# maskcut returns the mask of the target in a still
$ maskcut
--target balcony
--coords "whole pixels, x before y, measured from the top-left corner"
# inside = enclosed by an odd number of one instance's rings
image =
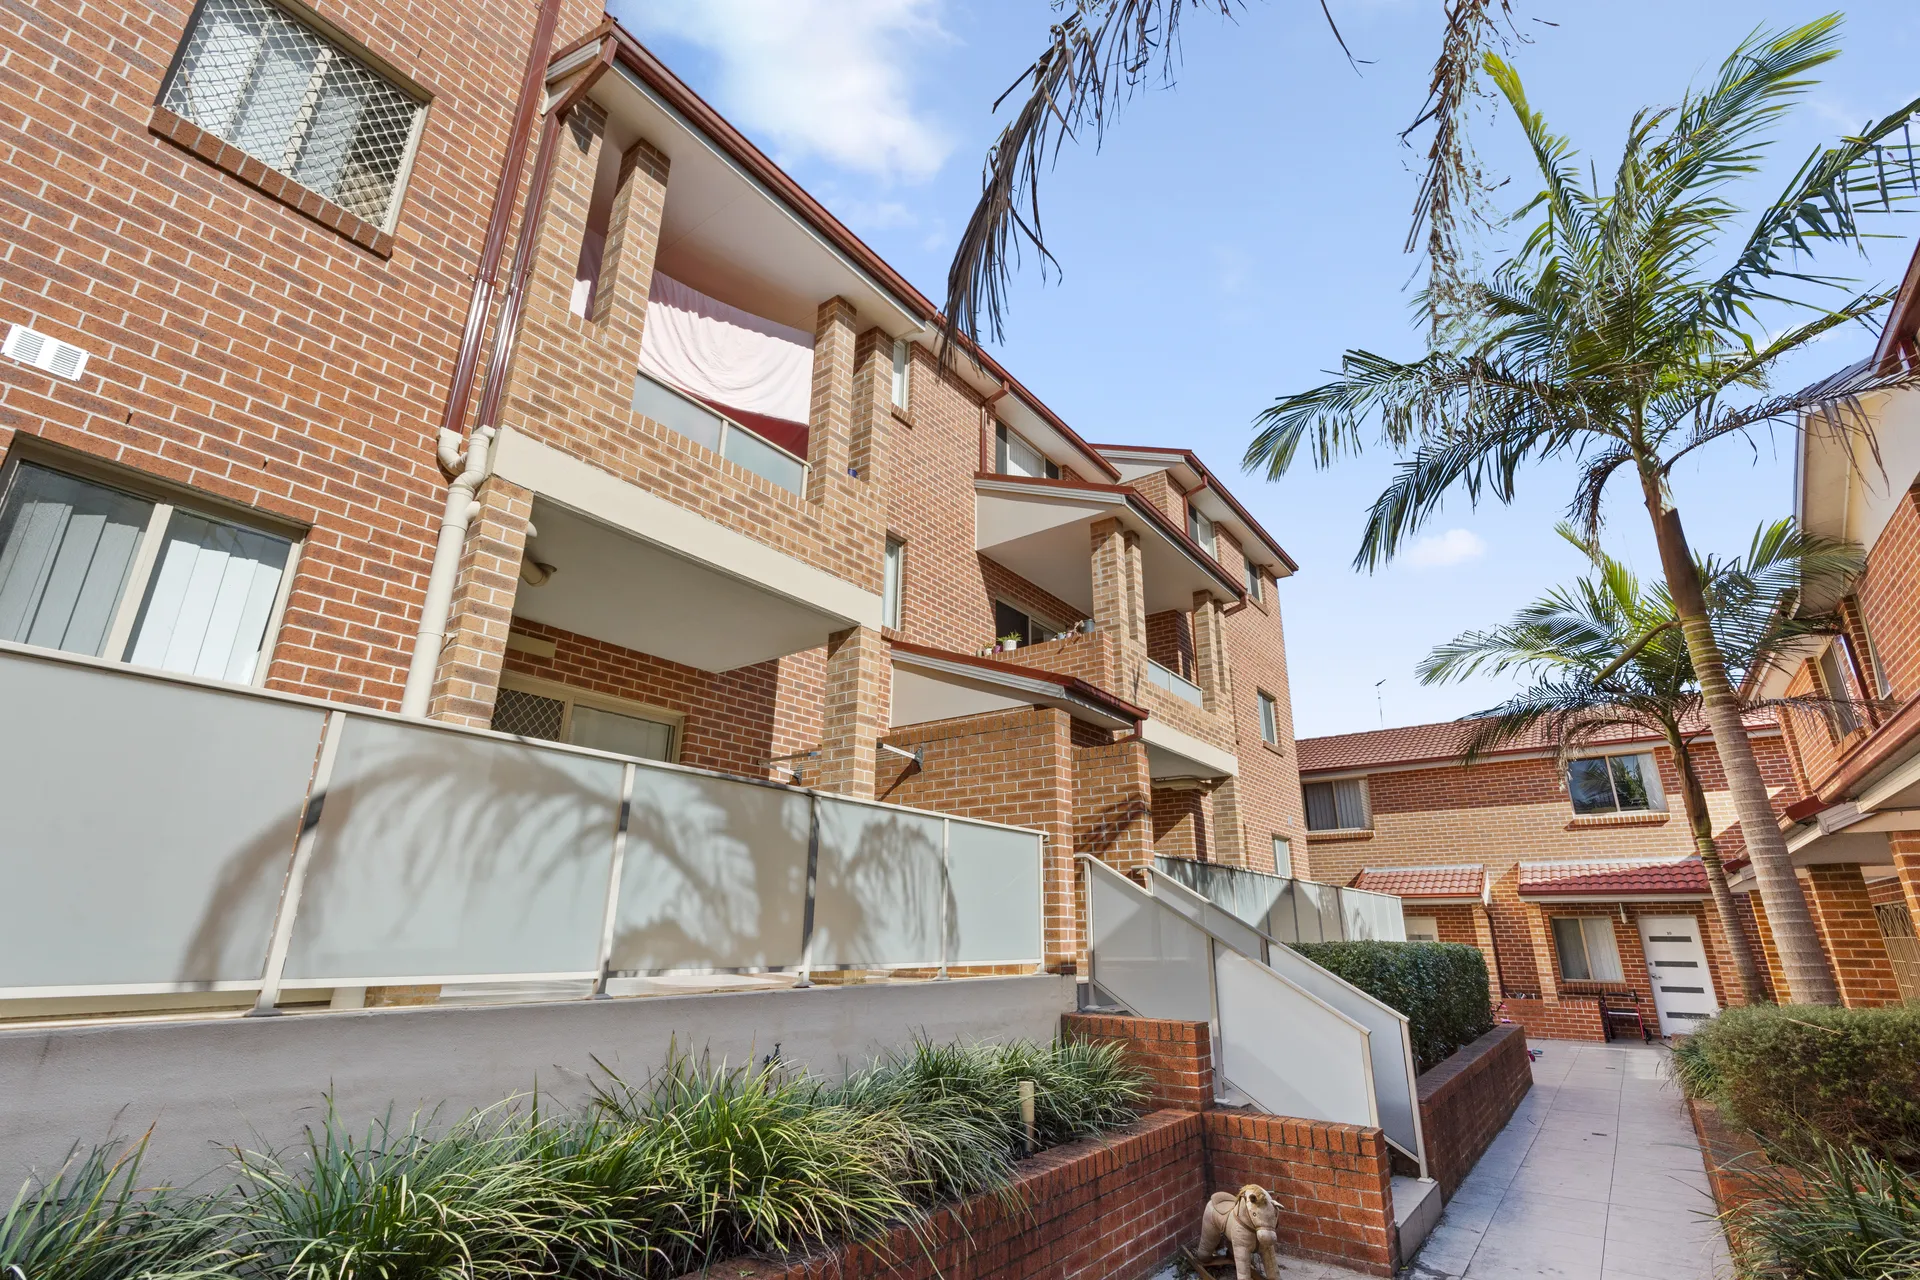
[[[643,372],[636,376],[632,406],[634,410],[797,496],[806,493],[808,464],[804,456],[776,443],[732,417]],[[798,441],[804,449],[804,429]]]
[[[1147,677],[1149,683],[1191,703],[1197,707],[1204,707],[1204,694],[1199,685],[1149,658],[1146,663]]]

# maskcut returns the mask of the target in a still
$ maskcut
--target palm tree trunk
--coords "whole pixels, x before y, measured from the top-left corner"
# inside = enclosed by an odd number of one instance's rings
[[[1709,622],[1702,585],[1678,515],[1656,470],[1642,469],[1643,493],[1652,522],[1666,580],[1704,699],[1705,715],[1721,760],[1772,933],[1794,1004],[1839,1004],[1836,988],[1743,723],[1741,704],[1728,678],[1724,659]]]
[[[1693,839],[1707,877],[1711,895],[1733,958],[1735,975],[1742,1003],[1758,1003],[1764,991],[1750,939],[1734,902],[1717,849],[1703,786],[1684,739],[1675,724],[1663,727],[1682,783],[1683,800]]]

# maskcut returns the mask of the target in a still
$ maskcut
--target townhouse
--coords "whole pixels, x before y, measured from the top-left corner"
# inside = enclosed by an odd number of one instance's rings
[[[1299,746],[1312,878],[1399,895],[1409,937],[1478,946],[1508,1015],[1535,1035],[1589,1040],[1627,1033],[1681,1034],[1738,997],[1730,949],[1679,800],[1681,782],[1665,742],[1621,731],[1564,758],[1544,739],[1522,740],[1464,764],[1467,725],[1451,722],[1301,740]],[[1702,730],[1690,743],[1722,858],[1736,860],[1743,845],[1712,742]],[[1796,798],[1782,732],[1762,713],[1748,724],[1764,774],[1783,804]],[[1758,937],[1750,909],[1742,917],[1750,941]]]
[[[1136,868],[1159,852],[1286,872],[1305,839],[1277,589],[1296,567],[1270,532],[1187,450],[1090,443],[984,352],[938,360],[937,309],[597,7],[209,0],[7,17],[0,190],[11,228],[0,254],[0,641],[1039,829],[1047,834],[1047,964],[1075,965],[1074,854]]]
[[[1843,1003],[1852,1006],[1920,999],[1920,946],[1913,923],[1920,915],[1920,500],[1920,391],[1908,389],[1869,395],[1808,416],[1799,435],[1794,498],[1797,519],[1811,531],[1857,543],[1866,551],[1865,569],[1843,596],[1807,601],[1810,607],[1837,609],[1845,631],[1776,663],[1753,682],[1762,697],[1813,697],[1808,705],[1789,706],[1782,715],[1784,738],[1799,798],[1781,819],[1797,872],[1806,888]],[[1866,364],[1842,372],[1842,378],[1870,367],[1889,372],[1914,362],[1920,321],[1920,259],[1915,256],[1876,349]],[[1735,878],[1734,887],[1758,901],[1750,873]]]

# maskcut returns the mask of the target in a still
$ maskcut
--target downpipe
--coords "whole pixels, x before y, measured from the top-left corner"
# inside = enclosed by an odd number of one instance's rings
[[[401,704],[401,715],[413,718],[426,718],[433,684],[444,645],[456,576],[470,525],[480,506],[475,493],[488,474],[493,427],[477,426],[463,452],[459,432],[441,430],[436,454],[442,466],[451,476],[415,644],[412,652]]]

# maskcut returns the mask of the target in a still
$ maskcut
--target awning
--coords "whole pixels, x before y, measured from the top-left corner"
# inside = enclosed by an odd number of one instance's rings
[[[1520,863],[1518,893],[1522,899],[1540,901],[1610,902],[1623,901],[1693,901],[1709,896],[1709,888],[1701,859],[1689,856],[1677,858],[1626,860],[1597,860]]]
[[[1103,728],[1130,731],[1149,713],[1076,678],[894,640],[892,650],[891,728],[1036,706],[1050,707],[1068,712],[1074,718]]]
[[[1457,864],[1444,866],[1365,868],[1351,881],[1350,888],[1389,894],[1427,906],[1484,904],[1487,900],[1487,885],[1484,867],[1480,864]]]
[[[995,475],[976,476],[976,549],[1089,616],[1093,613],[1091,523],[1112,517],[1140,536],[1147,614],[1192,610],[1194,594],[1206,591],[1223,600],[1243,600],[1245,591],[1231,574],[1147,500],[1125,486]]]

